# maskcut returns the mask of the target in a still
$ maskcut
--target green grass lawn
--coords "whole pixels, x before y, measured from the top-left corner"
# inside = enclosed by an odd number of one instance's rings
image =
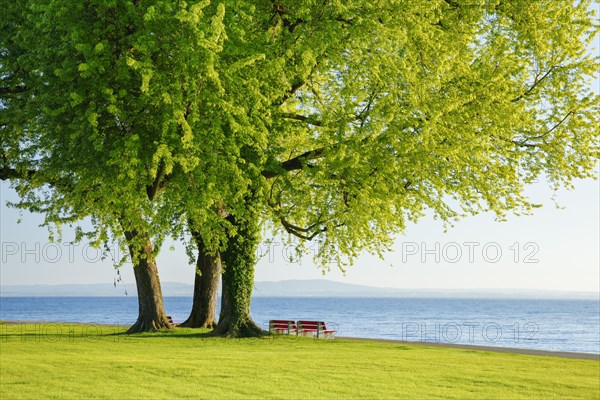
[[[197,330],[187,329],[130,336],[119,334],[126,328],[61,324],[2,325],[0,329],[0,399],[69,399],[98,398],[124,399],[155,398],[277,398],[312,399],[367,398],[470,398],[501,399],[530,398],[600,398],[600,361],[582,360],[387,343],[341,340],[320,340],[282,336],[273,338],[245,339],[205,338]]]

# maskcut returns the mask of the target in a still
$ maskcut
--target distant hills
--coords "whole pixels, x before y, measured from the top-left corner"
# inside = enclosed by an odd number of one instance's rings
[[[320,297],[324,296],[337,297],[404,297],[427,298],[444,298],[448,297],[459,298],[553,298],[598,299],[600,295],[598,292],[577,292],[542,290],[490,289],[419,289],[385,288],[359,285],[327,280],[285,280],[283,281],[269,281],[257,282],[253,294],[257,296],[274,297]]]
[[[578,292],[543,290],[509,289],[414,289],[383,288],[352,284],[327,280],[286,280],[282,281],[270,281],[256,282],[253,296],[262,297],[401,297],[424,298],[502,298],[506,299],[515,298],[523,299],[527,298],[554,299],[600,299],[598,292]],[[124,296],[126,291],[128,295],[136,296],[135,284],[118,285],[100,283],[96,284],[29,285],[0,286],[0,296],[5,297],[80,296]],[[189,284],[173,282],[164,282],[162,286],[164,296],[192,296],[193,286]]]

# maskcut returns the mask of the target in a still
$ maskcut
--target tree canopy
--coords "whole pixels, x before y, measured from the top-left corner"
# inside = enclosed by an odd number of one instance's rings
[[[528,212],[533,206],[523,193],[526,184],[543,175],[555,186],[569,186],[573,179],[592,177],[599,157],[598,134],[599,97],[590,91],[589,80],[598,68],[598,59],[587,54],[586,47],[598,31],[589,1],[511,0],[361,1],[161,1],[89,0],[76,2],[19,0],[9,3],[2,12],[0,78],[3,179],[15,179],[23,200],[20,206],[45,213],[48,223],[66,223],[90,215],[94,217],[93,238],[104,241],[111,233],[144,246],[150,237],[159,243],[165,235],[180,235],[187,220],[211,252],[222,249],[246,221],[248,227],[260,219],[269,230],[282,230],[303,239],[322,238],[319,256],[323,261],[340,254],[352,259],[364,250],[376,253],[385,249],[410,220],[418,220],[428,209],[444,221],[489,210],[502,218],[506,212]]]

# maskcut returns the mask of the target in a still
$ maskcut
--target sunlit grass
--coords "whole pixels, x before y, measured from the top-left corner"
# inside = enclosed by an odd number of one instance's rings
[[[174,331],[128,336],[121,334],[126,327],[93,326],[64,324],[14,325],[2,324],[0,339],[0,399],[60,399],[105,398],[121,399],[158,398],[298,398],[325,399],[352,398],[554,398],[600,398],[600,361],[582,360],[376,342],[339,340],[317,340],[284,336],[258,339],[234,339],[206,338],[197,330],[179,328]]]

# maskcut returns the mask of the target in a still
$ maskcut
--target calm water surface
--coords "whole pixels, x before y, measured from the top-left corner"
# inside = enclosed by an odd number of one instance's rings
[[[545,350],[600,353],[600,302],[592,300],[525,300],[467,299],[364,298],[291,298],[255,297],[252,302],[252,316],[259,325],[267,328],[269,319],[323,320],[341,336],[396,339],[525,348]],[[137,298],[133,296],[117,297],[0,297],[0,320],[26,320],[121,324],[132,324],[137,316]],[[191,297],[165,297],[165,305],[167,312],[176,322],[185,320],[191,307]]]

